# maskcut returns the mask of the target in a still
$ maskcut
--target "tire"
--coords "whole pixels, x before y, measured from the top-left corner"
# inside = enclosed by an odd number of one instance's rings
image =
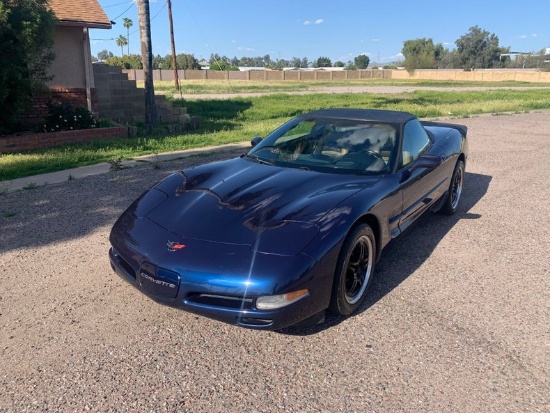
[[[459,204],[462,193],[464,181],[464,173],[465,169],[463,160],[459,160],[456,165],[452,176],[447,197],[443,206],[441,209],[441,213],[448,215],[453,215],[458,209]]]
[[[330,310],[334,313],[341,315],[349,315],[356,311],[362,304],[366,297],[368,289],[373,279],[376,256],[376,240],[373,231],[369,225],[363,223],[354,227],[347,236],[342,247],[337,263],[330,305]]]

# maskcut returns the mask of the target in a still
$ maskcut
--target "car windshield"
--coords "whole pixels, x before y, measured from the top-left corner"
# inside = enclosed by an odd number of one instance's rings
[[[310,119],[296,118],[283,125],[270,134],[249,152],[247,156],[256,161],[280,166],[306,169],[332,173],[372,174],[377,175],[389,172],[394,159],[398,129],[396,124],[344,119]]]

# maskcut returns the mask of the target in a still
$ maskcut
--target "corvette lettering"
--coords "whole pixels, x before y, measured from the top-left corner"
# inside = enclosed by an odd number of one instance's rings
[[[149,281],[159,285],[164,286],[171,288],[175,288],[176,286],[175,284],[169,283],[164,281],[158,280],[149,275],[142,272],[141,271],[141,276]]]

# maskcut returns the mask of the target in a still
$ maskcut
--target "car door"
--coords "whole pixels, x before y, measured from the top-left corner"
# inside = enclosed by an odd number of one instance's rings
[[[442,183],[439,179],[434,167],[418,167],[420,162],[414,165],[420,157],[428,152],[433,143],[428,133],[416,118],[405,124],[403,131],[403,136],[398,167],[401,175],[401,185],[403,205],[399,227],[402,231],[412,224],[418,217],[423,214],[437,198]]]

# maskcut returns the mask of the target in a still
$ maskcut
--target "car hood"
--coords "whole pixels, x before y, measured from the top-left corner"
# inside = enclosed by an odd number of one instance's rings
[[[346,198],[378,181],[380,177],[325,173],[261,164],[240,158],[201,166],[173,174],[155,186],[153,191],[162,191],[164,200],[146,214],[147,218],[177,235],[210,241],[253,245],[262,232],[277,230],[279,238],[291,237],[292,242],[302,235],[311,239],[313,234],[317,232],[316,223]]]

